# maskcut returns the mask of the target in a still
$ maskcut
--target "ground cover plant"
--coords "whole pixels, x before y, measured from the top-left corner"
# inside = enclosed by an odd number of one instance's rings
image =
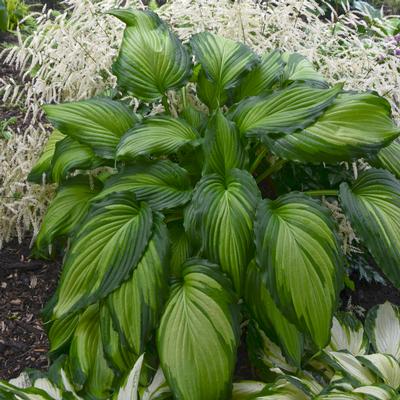
[[[319,199],[323,196],[337,197],[351,224],[387,278],[398,288],[400,185],[396,177],[381,166],[396,171],[382,161],[381,149],[389,148],[400,132],[391,118],[391,105],[376,93],[345,91],[342,84],[330,85],[302,55],[272,50],[259,57],[246,45],[208,32],[196,34],[185,47],[158,16],[150,11],[114,10],[109,13],[127,24],[120,50],[112,70],[118,81],[118,91],[88,100],[45,106],[45,112],[55,128],[38,163],[30,174],[30,180],[58,183],[58,191],[46,215],[35,243],[35,254],[47,257],[67,247],[60,287],[45,311],[52,355],[77,393],[85,398],[107,398],[120,391],[138,359],[142,361],[142,382],[147,383],[160,362],[167,384],[176,399],[229,399],[242,322],[250,320],[248,348],[258,349],[263,333],[280,346],[288,362],[297,370],[304,365],[304,356],[315,354],[329,345],[332,321],[345,275],[345,261],[334,217]],[[279,171],[289,165],[349,162],[364,157],[378,168],[367,168],[355,179],[349,174],[330,181],[316,178],[317,190],[306,181],[294,191]],[[128,102],[130,95],[143,101],[134,113]],[[161,112],[155,114],[145,103],[157,103]]]

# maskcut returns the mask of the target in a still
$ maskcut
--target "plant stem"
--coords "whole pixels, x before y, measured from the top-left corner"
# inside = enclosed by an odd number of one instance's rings
[[[322,196],[338,196],[338,190],[323,189],[321,190],[316,190],[306,191],[302,193],[309,195],[310,196],[317,196],[315,197]]]
[[[267,147],[266,149],[265,147],[259,154],[253,163],[250,168],[250,173],[253,173],[256,169],[260,163],[266,155],[268,151]]]
[[[282,159],[277,161],[261,174],[256,178],[256,182],[259,183],[265,179],[265,178],[278,171],[286,164],[287,160],[284,160]]]
[[[182,100],[183,109],[186,109],[187,107],[187,89],[184,85],[181,90]]]
[[[170,113],[170,109],[168,101],[168,98],[165,94],[162,98],[162,104],[165,110],[169,115]]]

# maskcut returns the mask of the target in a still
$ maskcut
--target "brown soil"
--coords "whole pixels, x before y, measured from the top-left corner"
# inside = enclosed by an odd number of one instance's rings
[[[43,307],[55,290],[59,275],[60,263],[29,259],[29,240],[25,240],[21,246],[15,241],[8,244],[0,253],[0,379],[8,379],[18,376],[24,368],[33,368],[43,370],[48,367],[47,353],[48,349],[48,341],[40,317],[40,313]]]

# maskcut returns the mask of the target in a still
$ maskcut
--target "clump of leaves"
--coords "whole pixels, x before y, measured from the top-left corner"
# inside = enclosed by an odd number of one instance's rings
[[[355,180],[330,179],[332,187],[314,190],[285,192],[276,182],[277,172],[285,163],[332,164],[364,157],[380,163],[379,153],[399,136],[400,130],[392,121],[389,103],[374,93],[345,92],[341,84],[330,87],[301,55],[282,53],[278,50],[259,56],[243,44],[206,32],[194,35],[186,47],[152,11],[116,10],[109,12],[126,24],[122,45],[113,69],[122,94],[133,96],[164,111],[156,115],[143,106],[137,114],[123,101],[102,97],[71,103],[45,106],[45,112],[56,128],[29,178],[41,182],[44,176],[60,185],[36,239],[35,252],[44,256],[69,240],[59,289],[46,309],[52,356],[67,355],[63,366],[77,393],[87,398],[105,399],[117,393],[140,355],[146,352],[142,380],[147,381],[159,365],[175,399],[230,399],[237,349],[241,336],[241,321],[249,319],[281,347],[287,360],[299,369],[304,352],[315,354],[329,343],[332,320],[342,285],[344,260],[333,217],[318,199],[323,195],[338,196],[345,214],[385,275],[400,288],[400,182],[386,169],[367,169]]]

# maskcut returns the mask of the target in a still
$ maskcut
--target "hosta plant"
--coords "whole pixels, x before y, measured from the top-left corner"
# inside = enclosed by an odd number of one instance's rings
[[[36,240],[35,253],[44,256],[67,249],[59,288],[45,310],[53,360],[63,360],[63,370],[77,393],[84,398],[104,399],[116,396],[141,354],[145,353],[140,382],[145,385],[159,367],[175,399],[230,399],[238,346],[245,326],[256,326],[282,349],[288,363],[300,369],[304,355],[312,356],[327,346],[346,267],[334,218],[321,201],[321,196],[336,196],[357,234],[388,279],[400,288],[400,182],[388,170],[368,168],[355,179],[349,174],[326,187],[310,185],[308,181],[293,183],[297,190],[286,190],[284,170],[300,164],[337,166],[331,170],[341,174],[339,163],[360,158],[379,160],[380,150],[391,144],[400,134],[392,120],[389,103],[374,93],[346,92],[340,84],[331,87],[309,62],[300,55],[275,51],[257,56],[248,46],[204,31],[183,45],[165,24],[152,11],[116,10],[109,12],[127,25],[113,70],[119,84],[111,97],[100,97],[73,103],[45,106],[45,112],[55,128],[42,155],[30,176],[31,180],[56,182],[59,186]],[[134,112],[128,100],[133,97],[141,101]]]

